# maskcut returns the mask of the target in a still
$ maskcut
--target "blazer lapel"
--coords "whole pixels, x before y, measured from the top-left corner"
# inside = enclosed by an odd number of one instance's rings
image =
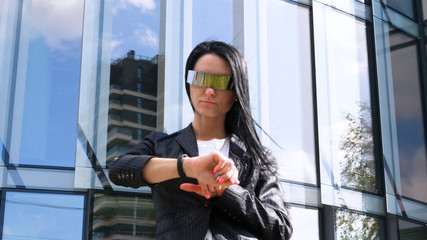
[[[197,143],[195,136],[195,134],[191,122],[187,127],[183,129],[179,135],[176,138],[177,143],[183,148],[185,153],[189,155],[190,157],[199,156],[198,152]]]

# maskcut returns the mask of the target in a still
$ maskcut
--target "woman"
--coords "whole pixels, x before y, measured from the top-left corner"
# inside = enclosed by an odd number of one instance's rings
[[[281,195],[277,180],[277,163],[273,156],[262,147],[254,127],[250,109],[247,71],[245,61],[237,49],[225,43],[217,41],[211,41],[198,44],[188,58],[186,66],[186,90],[194,111],[194,120],[190,125],[182,130],[169,135],[154,132],[148,136],[130,152],[113,161],[110,166],[109,176],[114,184],[135,188],[146,185],[151,187],[156,215],[157,239],[289,239],[292,233],[288,210]]]

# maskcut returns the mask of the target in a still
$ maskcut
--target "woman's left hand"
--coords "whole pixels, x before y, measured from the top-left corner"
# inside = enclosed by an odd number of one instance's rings
[[[231,164],[222,165],[218,165],[212,170],[214,174],[213,176],[216,180],[216,184],[210,185],[203,183],[199,183],[198,185],[189,183],[185,183],[180,185],[180,189],[185,191],[192,192],[196,193],[208,199],[212,197],[217,197],[215,196],[221,197],[228,186],[241,183],[238,179],[238,171],[234,164],[233,164],[231,160]],[[228,179],[225,182],[224,179]]]

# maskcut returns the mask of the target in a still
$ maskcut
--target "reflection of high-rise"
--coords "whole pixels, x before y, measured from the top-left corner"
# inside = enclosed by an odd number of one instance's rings
[[[111,62],[108,116],[107,161],[107,166],[116,157],[128,151],[139,142],[147,134],[157,129],[157,96],[158,88],[157,79],[158,57],[148,58],[136,55],[135,51],[131,50],[122,58],[114,60]],[[155,235],[155,230],[154,209],[151,199],[143,199],[139,197],[117,196],[108,196],[100,194],[95,197],[93,214],[92,239],[141,239],[141,235],[146,239],[153,239]]]
[[[140,141],[146,135],[151,132],[156,130],[157,116],[157,56],[150,58],[143,57],[135,54],[135,51],[131,50],[122,58],[112,61],[111,66],[109,100],[108,127],[107,154],[107,164],[117,156],[124,153]]]
[[[95,197],[93,213],[93,228],[92,239],[154,239],[156,231],[153,203],[152,203],[151,199],[146,199],[136,196],[132,197],[120,196],[110,196],[102,194],[96,194]]]

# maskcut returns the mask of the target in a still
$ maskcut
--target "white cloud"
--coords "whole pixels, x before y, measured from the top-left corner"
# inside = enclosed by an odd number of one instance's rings
[[[113,12],[113,14],[115,14],[120,10],[127,10],[127,9],[135,7],[139,9],[142,13],[146,13],[147,11],[154,10],[156,7],[156,3],[153,1],[155,0],[116,0],[118,1],[114,1]]]
[[[117,47],[123,43],[124,41],[122,39],[118,40],[117,39],[113,39],[111,42],[111,51],[113,52],[116,48]]]
[[[66,0],[59,1],[37,0],[32,3],[31,9],[24,9],[24,11],[31,11],[31,17],[30,21],[32,32],[32,36],[33,38],[41,36],[44,37],[48,45],[52,48],[58,50],[63,50],[68,48],[65,41],[73,41],[79,39],[82,35],[83,13],[83,5],[84,1]]]
[[[140,9],[141,12],[144,13],[148,10],[154,10],[156,6],[154,0],[128,0],[129,3]]]
[[[136,37],[141,43],[143,45],[153,48],[157,48],[158,46],[158,37],[156,33],[146,26],[140,25],[136,31],[134,33]]]
[[[4,226],[3,231],[4,236],[13,235],[12,230],[11,231],[10,227],[5,227]]]

